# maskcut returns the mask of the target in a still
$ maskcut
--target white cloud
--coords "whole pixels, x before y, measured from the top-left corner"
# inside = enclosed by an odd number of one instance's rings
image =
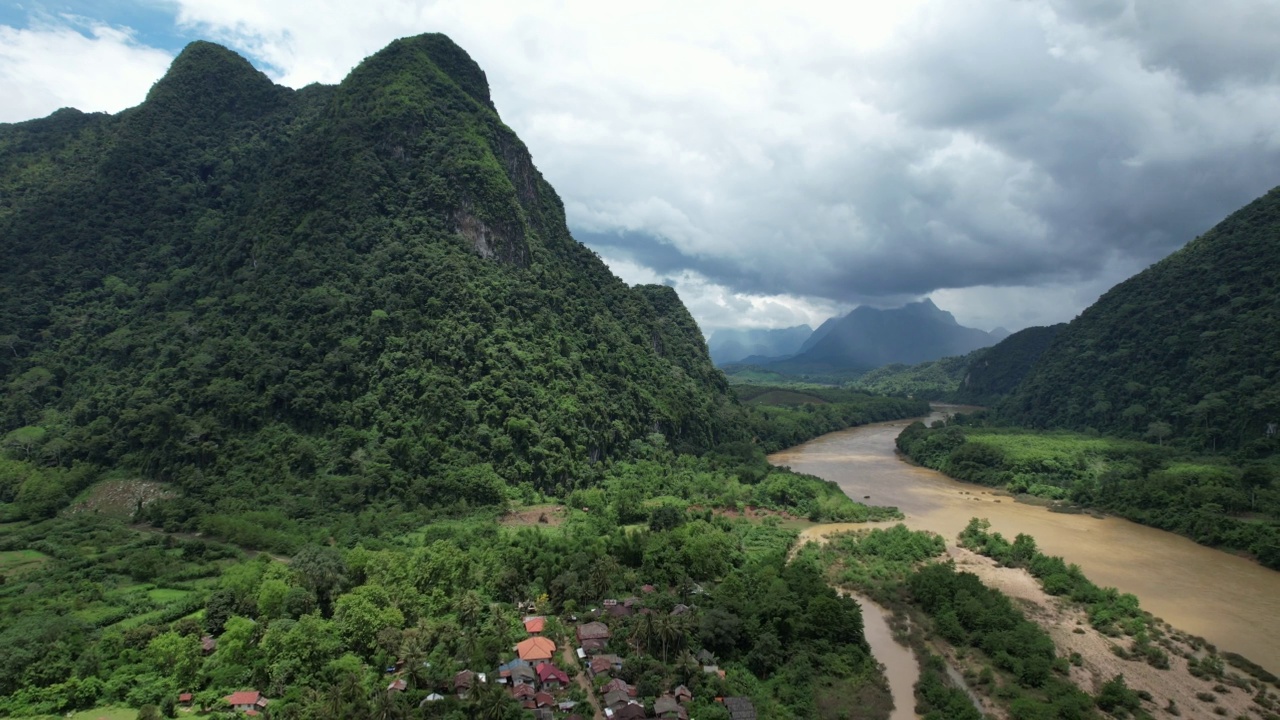
[[[64,18],[65,24],[42,23],[26,30],[0,25],[0,97],[6,99],[0,105],[0,122],[16,122],[46,115],[62,107],[73,107],[88,112],[98,111],[115,112],[139,103],[156,80],[160,78],[172,59],[168,53],[138,44],[129,30],[75,18]]]
[[[1277,182],[1280,148],[1280,5],[1262,0],[1227,0],[1213,5],[1187,0],[869,0],[847,3],[658,0],[630,5],[579,0],[364,0],[173,0],[181,27],[246,52],[289,86],[340,81],[353,66],[397,37],[435,31],[449,34],[486,69],[498,111],[531,147],[535,162],[563,197],[574,230],[653,241],[607,252],[657,277],[671,277],[703,326],[760,326],[866,302],[884,304],[930,295],[974,324],[1017,326],[1072,316],[1110,283],[1162,256]]]

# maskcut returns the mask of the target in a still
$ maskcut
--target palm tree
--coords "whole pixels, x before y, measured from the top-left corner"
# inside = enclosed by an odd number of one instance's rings
[[[503,720],[509,716],[515,707],[515,700],[505,691],[504,687],[495,683],[481,683],[477,681],[472,690],[472,697],[478,711],[477,717],[481,720]]]
[[[647,649],[651,647],[654,639],[657,635],[657,623],[655,619],[655,614],[648,612],[644,612],[637,617],[632,627],[630,639],[641,647]]]

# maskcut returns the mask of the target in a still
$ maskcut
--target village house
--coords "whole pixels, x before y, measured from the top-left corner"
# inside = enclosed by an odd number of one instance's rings
[[[241,712],[251,716],[259,715],[268,704],[268,700],[258,691],[251,690],[237,692],[222,698],[234,711]]]
[[[624,680],[620,678],[614,678],[600,687],[599,692],[603,695],[615,691],[620,691],[633,698],[637,696],[637,690],[635,686],[629,684]]]
[[[755,708],[749,699],[744,697],[727,697],[723,699],[723,703],[729,711],[732,720],[758,720]]]
[[[519,657],[499,666],[497,673],[497,682],[501,684],[513,684],[520,683],[533,684],[536,679],[536,674],[531,663]]]
[[[527,709],[532,709],[536,708],[536,703],[534,699],[537,692],[531,685],[519,684],[511,688],[511,695]]]
[[[485,682],[486,678],[484,674],[479,674],[470,670],[464,670],[454,675],[453,684],[455,691],[459,698],[466,698],[477,682]]]
[[[632,698],[625,692],[621,690],[614,690],[603,694],[603,705],[607,708],[616,710],[633,702]]]
[[[398,678],[391,683],[386,688],[387,692],[403,692],[407,687],[406,681],[402,678]]]
[[[549,662],[545,662],[538,665],[536,670],[539,686],[545,690],[549,689],[558,690],[568,686],[570,681],[568,675],[553,664]]]
[[[672,692],[673,697],[682,704],[686,704],[692,701],[693,697],[691,692],[685,685],[681,684],[675,688]]]
[[[535,705],[540,708],[545,707],[549,707],[555,704],[555,699],[549,692],[537,692],[534,697]]]
[[[536,635],[544,631],[546,622],[546,618],[542,616],[530,616],[523,619],[525,630],[532,635]]]
[[[217,641],[212,635],[206,635],[201,638],[201,650],[203,655],[211,655],[216,649],[217,645]]]
[[[591,659],[588,669],[593,678],[603,674],[609,674],[622,669],[622,660],[616,655],[608,654],[610,655],[599,655]]]
[[[556,649],[555,643],[546,637],[535,636],[522,641],[515,646],[515,650],[520,658],[531,663],[551,660]]]
[[[193,694],[189,692],[179,694],[177,703],[184,707],[190,707],[193,703]]]
[[[630,704],[616,710],[613,715],[613,720],[648,720],[648,715],[643,705],[637,704]]]
[[[654,713],[656,717],[662,720],[688,720],[688,711],[671,695],[663,695],[656,700],[654,704]]]
[[[587,623],[578,625],[575,630],[576,636],[580,643],[590,639],[608,640],[611,636],[611,632],[608,626],[601,622],[597,621]]]

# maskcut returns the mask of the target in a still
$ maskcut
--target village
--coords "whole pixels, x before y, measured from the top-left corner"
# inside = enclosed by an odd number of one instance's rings
[[[498,692],[510,698],[537,720],[692,720],[691,708],[711,702],[724,708],[731,720],[756,720],[757,714],[750,698],[727,695],[726,671],[720,668],[713,652],[692,648],[689,639],[696,628],[697,608],[680,602],[650,585],[643,585],[640,596],[607,599],[585,613],[560,616],[527,613],[521,617],[526,637],[510,648],[510,658],[494,668],[466,668],[456,672],[448,682],[431,690],[418,704],[425,717],[435,717],[432,709],[462,702],[481,704],[486,693],[491,703]],[[270,699],[258,690],[248,689],[225,696],[217,709],[250,717],[269,716]],[[388,681],[383,691],[390,699],[413,688],[415,674],[402,659],[384,669]],[[189,712],[195,710],[192,693],[181,693],[177,706]],[[537,612],[539,602],[518,602],[518,612]],[[204,636],[201,648],[207,653],[216,649],[216,638]]]

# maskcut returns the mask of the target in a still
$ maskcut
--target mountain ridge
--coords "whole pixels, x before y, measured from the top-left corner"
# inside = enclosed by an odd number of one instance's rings
[[[337,86],[280,89],[233,52],[206,42],[188,47],[140,106],[112,115],[64,112],[0,129],[0,237],[12,262],[0,269],[0,325],[8,329],[0,376],[12,391],[0,401],[0,432],[43,439],[29,451],[63,466],[74,461],[170,481],[187,495],[167,511],[172,522],[191,523],[208,510],[243,519],[269,505],[282,523],[394,502],[423,508],[498,502],[507,483],[563,490],[592,478],[594,462],[628,454],[632,443],[660,431],[672,445],[703,447],[734,436],[732,398],[686,308],[670,289],[627,286],[568,232],[562,201],[537,170],[525,146],[494,112],[482,70],[446,36],[428,35],[399,40],[367,59]],[[53,492],[77,493],[79,479]]]

